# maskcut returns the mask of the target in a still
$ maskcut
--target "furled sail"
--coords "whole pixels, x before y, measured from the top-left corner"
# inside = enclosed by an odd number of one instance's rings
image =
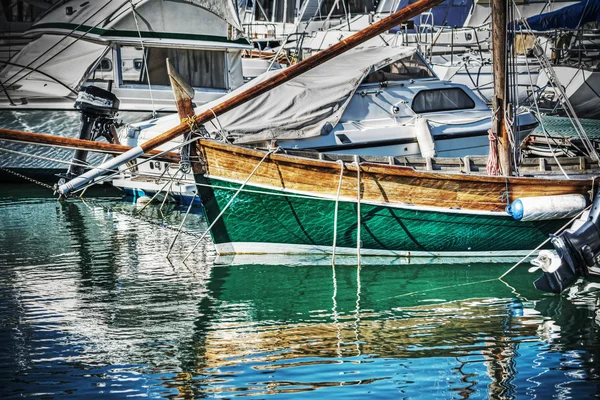
[[[591,22],[600,21],[600,0],[584,0],[580,2],[560,9],[555,11],[534,16],[527,19],[527,21],[532,30],[543,31],[557,29],[576,29],[587,23]]]

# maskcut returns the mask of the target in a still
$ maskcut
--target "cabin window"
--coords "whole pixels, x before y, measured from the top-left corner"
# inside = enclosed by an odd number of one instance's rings
[[[436,77],[428,66],[416,52],[413,55],[400,59],[377,70],[369,74],[362,83],[380,83],[392,81],[400,81],[413,79],[434,78]]]
[[[460,88],[443,88],[445,89],[424,90],[417,93],[413,100],[412,107],[413,111],[417,113],[421,113],[445,111],[467,109],[471,109],[475,107],[475,103],[471,97]]]
[[[167,73],[166,60],[168,58],[182,78],[194,87],[221,89],[227,89],[226,68],[226,53],[222,51],[149,47],[144,50],[146,54],[147,65],[152,86],[170,86],[170,81]],[[122,70],[123,84],[147,85],[148,81],[143,50],[125,46],[121,48]]]
[[[93,81],[104,81],[113,79],[113,64],[111,59],[107,58],[103,58],[93,72],[89,79]]]

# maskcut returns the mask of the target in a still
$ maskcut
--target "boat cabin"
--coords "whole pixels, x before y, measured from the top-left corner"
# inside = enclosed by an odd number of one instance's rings
[[[184,79],[196,89],[195,102],[200,105],[215,99],[243,84],[242,52],[251,48],[249,42],[241,37],[241,27],[233,6],[227,7],[228,2],[207,8],[192,0],[174,1],[139,0],[131,2],[84,2],[66,1],[55,5],[38,20],[26,34],[34,39],[26,48],[10,60],[9,66],[0,73],[0,108],[14,105],[23,108],[70,108],[81,86],[93,85],[112,90],[121,101],[121,111],[175,111],[175,105],[166,70],[167,57]]]

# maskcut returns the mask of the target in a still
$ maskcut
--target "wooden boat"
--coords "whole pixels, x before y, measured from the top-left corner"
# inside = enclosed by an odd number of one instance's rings
[[[593,192],[594,179],[558,179],[554,177],[513,177],[510,142],[504,122],[504,53],[500,44],[496,49],[496,98],[494,105],[495,122],[491,130],[497,139],[498,159],[503,176],[478,176],[466,173],[421,172],[395,163],[379,164],[356,159],[355,163],[345,164],[323,159],[313,159],[252,149],[201,138],[192,149],[192,166],[198,189],[210,226],[209,230],[220,254],[313,253],[345,253],[357,251],[362,255],[439,256],[495,256],[524,254],[537,247],[566,223],[572,215],[566,213],[532,220],[514,220],[504,208],[516,199],[542,196],[575,195],[580,201]],[[365,41],[436,4],[440,0],[422,0],[411,5],[355,35],[301,62],[192,118],[187,118],[187,123],[200,125]],[[92,181],[107,170],[129,161],[189,131],[190,125],[183,123],[57,188],[58,192],[64,196]],[[505,39],[506,20],[500,13],[495,14],[493,35],[498,42]],[[503,8],[499,1],[494,7]]]
[[[199,194],[211,227],[211,234],[219,254],[314,254],[333,253],[332,245],[337,238],[336,254],[355,254],[358,240],[361,255],[418,256],[514,256],[526,253],[536,247],[566,223],[566,219],[531,221],[517,221],[506,212],[506,206],[517,198],[571,194],[589,195],[594,179],[554,179],[546,177],[506,177],[416,170],[411,167],[370,162],[348,163],[307,158],[246,148],[210,140],[198,140],[196,148],[199,159],[193,166]]]

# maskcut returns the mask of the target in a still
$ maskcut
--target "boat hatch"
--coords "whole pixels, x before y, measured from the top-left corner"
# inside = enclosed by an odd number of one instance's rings
[[[412,103],[412,108],[415,113],[424,113],[456,110],[471,109],[475,108],[475,102],[462,88],[456,87],[450,88],[443,88],[424,90],[419,91],[415,96]]]

